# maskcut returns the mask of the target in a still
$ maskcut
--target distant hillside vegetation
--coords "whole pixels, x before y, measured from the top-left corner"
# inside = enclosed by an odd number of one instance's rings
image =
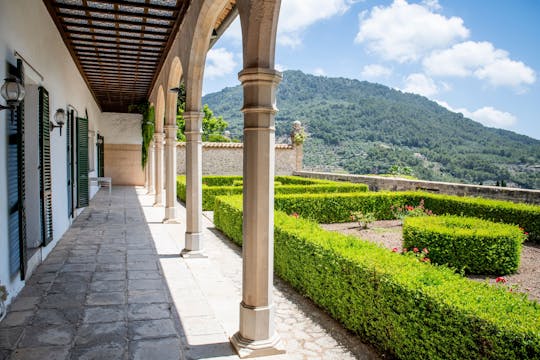
[[[338,171],[360,174],[387,174],[392,166],[409,167],[417,178],[428,180],[437,180],[480,184],[493,184],[503,182],[510,186],[540,189],[540,141],[505,130],[489,128],[444,108],[422,96],[401,92],[382,85],[356,80],[308,75],[298,71],[285,71],[277,95],[276,138],[281,142],[287,141],[293,121],[300,120],[304,125],[309,136],[305,144],[304,166],[307,170]],[[217,116],[223,116],[228,123],[232,136],[238,138],[242,137],[242,87],[237,86],[204,96],[203,103],[208,104]]]

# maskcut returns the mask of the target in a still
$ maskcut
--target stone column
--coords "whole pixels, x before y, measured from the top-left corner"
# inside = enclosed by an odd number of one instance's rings
[[[165,216],[164,222],[169,223],[173,223],[177,222],[176,209],[176,147],[177,141],[176,139],[177,125],[167,125],[164,127],[166,136],[165,143],[165,154],[166,152],[165,161],[165,183],[166,193]]]
[[[163,197],[163,147],[164,133],[154,133],[155,153],[155,201],[154,206],[158,207],[163,206],[162,195]]]
[[[186,223],[185,248],[182,252],[183,257],[202,256],[203,245],[202,232],[202,120],[203,114],[198,111],[184,111],[186,144]]]
[[[244,105],[242,109],[244,116],[243,181],[243,266],[242,301],[240,305],[240,330],[230,340],[242,358],[276,354],[284,352],[279,335],[275,332],[273,293],[273,266],[274,254],[273,250],[274,212],[275,130],[274,116],[277,110],[275,103],[275,90],[281,79],[281,74],[275,70],[262,68],[246,68],[238,74],[244,90]]]
[[[155,172],[155,165],[154,167],[155,161],[155,144],[153,140],[149,145],[148,152],[147,169],[148,167],[148,194],[154,194],[155,190],[155,176],[154,178]]]

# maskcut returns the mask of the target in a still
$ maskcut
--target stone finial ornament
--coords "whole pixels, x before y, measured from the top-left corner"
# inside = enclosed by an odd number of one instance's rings
[[[298,146],[303,144],[307,136],[301,123],[299,120],[293,122],[293,127],[291,132],[290,134],[292,146]]]

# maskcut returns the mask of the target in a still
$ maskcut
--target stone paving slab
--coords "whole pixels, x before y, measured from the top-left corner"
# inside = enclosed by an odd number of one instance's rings
[[[205,259],[185,259],[178,255],[184,246],[185,208],[178,206],[180,224],[162,224],[164,207],[153,207],[153,196],[145,195],[143,189],[114,187],[110,198],[107,191],[99,192],[62,238],[45,262],[38,267],[10,308],[10,313],[0,325],[0,360],[127,359],[155,360],[216,359],[238,359],[228,339],[238,330],[241,291],[241,249],[222,236],[208,219],[204,219]],[[298,359],[378,359],[376,353],[280,280],[275,280],[276,327],[287,350],[287,355],[266,357],[267,360]]]

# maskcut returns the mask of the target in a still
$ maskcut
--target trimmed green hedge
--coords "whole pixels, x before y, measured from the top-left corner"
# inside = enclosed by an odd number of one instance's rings
[[[243,186],[243,180],[234,180],[232,185],[235,186]],[[278,181],[274,181],[274,187],[283,185],[282,183]]]
[[[540,359],[540,304],[527,300],[525,295],[508,292],[506,287],[471,281],[454,273],[448,268],[429,265],[353,237],[323,230],[314,222],[277,211],[275,215],[275,272],[298,290],[325,309],[347,328],[386,352],[401,359]],[[236,242],[242,242],[242,201],[240,196],[217,198],[214,219],[215,225]]]
[[[369,189],[367,185],[309,179],[305,182],[303,178],[291,176],[277,176],[274,180],[283,184],[275,186],[275,194],[282,194],[309,193],[344,193],[365,192]],[[242,177],[234,176],[204,176],[202,189],[203,193],[202,205],[204,210],[213,210],[214,206],[215,197],[223,195],[238,195],[243,193],[242,187],[232,185],[235,181],[242,180]],[[177,176],[177,197],[182,201],[186,201],[186,189],[185,176]]]
[[[427,216],[405,218],[403,226],[403,246],[409,249],[416,248],[420,249],[427,248],[429,252],[429,258],[433,263],[442,265],[444,264],[470,274],[488,274],[503,275],[513,273],[519,268],[522,243],[526,240],[526,236],[518,226],[492,222],[475,218],[455,216]]]
[[[283,195],[275,194],[275,208],[290,214],[295,212],[304,217],[320,223],[327,223],[346,222],[350,221],[350,214],[354,211],[371,212],[375,214],[376,218],[381,220],[394,218],[390,206],[402,206],[407,205],[418,206],[421,200],[424,199],[424,206],[438,215],[459,215],[480,218],[491,221],[518,225],[523,228],[529,233],[529,240],[540,243],[540,205],[518,204],[506,201],[477,198],[435,194],[420,192],[369,192],[365,193],[343,194],[327,194]]]

